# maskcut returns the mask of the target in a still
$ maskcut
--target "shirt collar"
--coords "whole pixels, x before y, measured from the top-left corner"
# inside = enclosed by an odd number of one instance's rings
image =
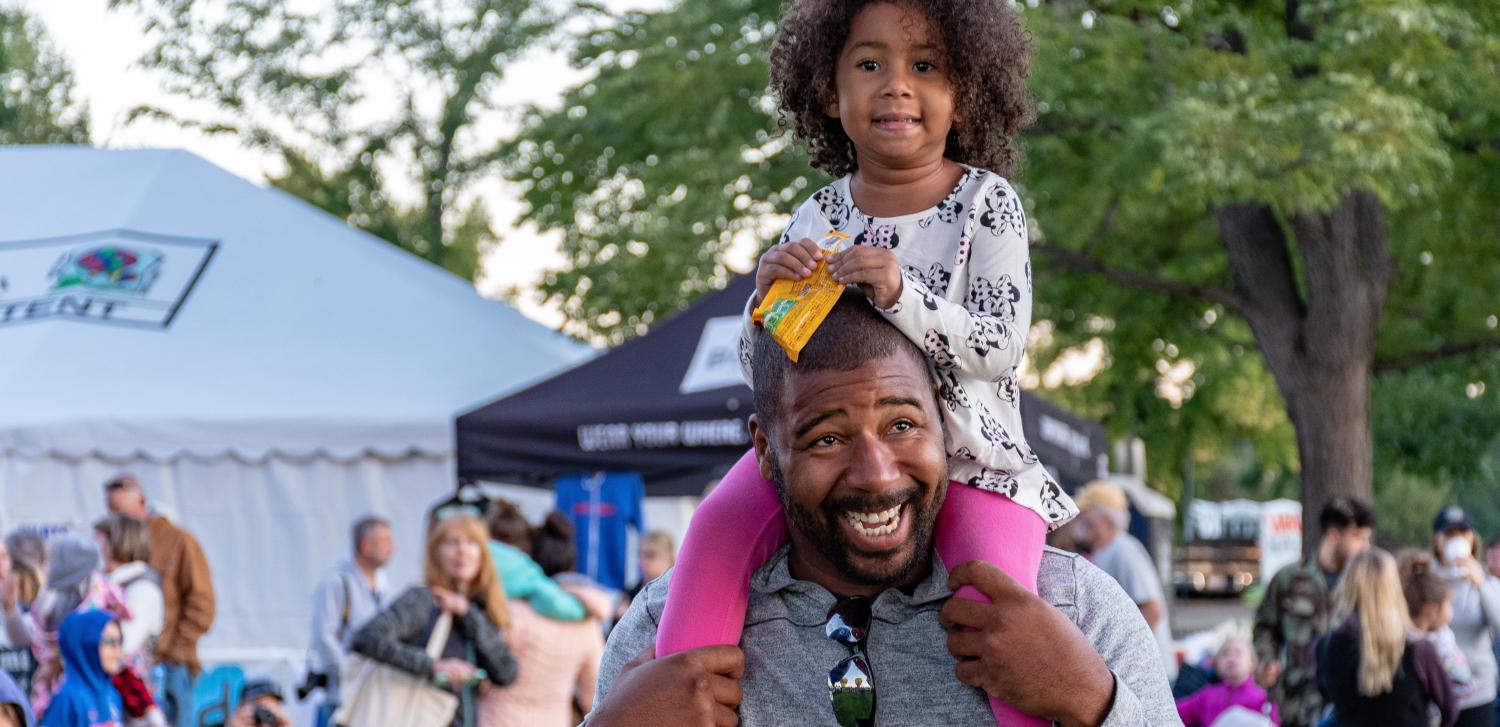
[[[828,609],[837,601],[833,594],[818,584],[794,578],[790,573],[788,559],[790,544],[782,546],[751,578],[752,595],[747,613],[747,624],[778,618],[786,618],[800,625],[812,625],[824,622]],[[919,611],[930,610],[932,604],[940,604],[953,594],[947,587],[948,570],[934,550],[931,560],[931,572],[917,584],[910,595],[897,588],[886,589],[874,599],[873,612],[875,618],[889,622],[900,622]]]

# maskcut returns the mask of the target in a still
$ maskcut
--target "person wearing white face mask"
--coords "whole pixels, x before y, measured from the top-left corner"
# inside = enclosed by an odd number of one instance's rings
[[[1473,672],[1474,692],[1459,703],[1460,712],[1456,727],[1489,727],[1494,721],[1494,706],[1500,681],[1493,645],[1500,636],[1500,581],[1486,573],[1479,560],[1480,546],[1477,534],[1467,514],[1461,507],[1450,505],[1440,511],[1434,522],[1433,551],[1441,563],[1440,569],[1452,590],[1453,616],[1450,627]]]

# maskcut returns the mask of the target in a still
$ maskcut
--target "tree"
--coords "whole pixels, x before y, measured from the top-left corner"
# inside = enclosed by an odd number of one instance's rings
[[[52,48],[40,23],[21,10],[0,6],[0,144],[88,144],[87,105],[75,98],[72,72],[65,60]]]
[[[492,172],[499,156],[496,143],[486,143],[481,131],[500,109],[493,93],[508,64],[552,30],[558,20],[544,0],[422,0],[397,4],[375,0],[328,0],[324,9],[284,0],[111,0],[110,7],[134,9],[156,41],[142,63],[165,74],[168,92],[196,102],[193,114],[173,113],[159,107],[141,107],[133,115],[165,118],[206,133],[235,135],[248,146],[269,152],[284,168],[270,182],[394,244],[466,278],[474,279],[482,252],[498,239],[485,208],[473,191],[475,181]]]
[[[1175,490],[1177,461],[1198,461],[1246,439],[1278,470],[1300,473],[1306,518],[1337,493],[1370,498],[1374,476],[1370,418],[1371,376],[1419,370],[1446,359],[1500,348],[1492,303],[1481,293],[1500,285],[1500,235],[1496,235],[1500,174],[1500,9],[1484,0],[1430,4],[1413,0],[1102,2],[1030,0],[1019,8],[1036,44],[1033,79],[1040,119],[1023,137],[1029,162],[1020,179],[1034,221],[1038,340],[1032,351],[1042,369],[1072,350],[1102,345],[1105,369],[1062,396],[1109,420],[1115,432],[1148,435],[1156,485]],[[722,274],[727,231],[772,226],[817,180],[797,168],[802,159],[775,135],[761,67],[773,3],[741,0],[721,6],[685,2],[663,13],[622,16],[615,31],[586,37],[577,58],[598,73],[555,114],[532,114],[513,175],[532,178],[530,220],[563,231],[573,270],[548,277],[545,288],[584,329],[616,338],[659,312],[633,290],[662,292],[672,305]],[[725,55],[705,54],[709,42],[750,58],[721,80]],[[587,153],[568,155],[587,119]]]

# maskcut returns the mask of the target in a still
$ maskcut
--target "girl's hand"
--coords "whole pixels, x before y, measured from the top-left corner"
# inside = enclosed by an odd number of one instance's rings
[[[777,279],[802,280],[812,275],[817,264],[826,254],[811,238],[803,238],[797,241],[775,246],[766,252],[760,259],[756,275],[756,289],[753,303],[756,307],[763,301],[772,283]]]
[[[857,246],[837,253],[828,264],[834,279],[842,283],[857,285],[862,293],[879,309],[888,310],[897,302],[903,289],[903,281],[895,255],[890,249],[863,246]]]
[[[462,618],[466,614],[470,604],[467,598],[450,590],[435,586],[431,588],[432,594],[437,601],[440,609],[456,617]]]
[[[446,676],[450,687],[455,691],[462,689],[475,676],[475,667],[467,662],[458,659],[444,658],[433,665],[434,676],[441,674]]]

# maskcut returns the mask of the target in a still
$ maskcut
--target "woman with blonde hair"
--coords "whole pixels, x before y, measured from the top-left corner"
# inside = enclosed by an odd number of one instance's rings
[[[500,580],[488,553],[486,528],[476,519],[460,516],[436,521],[430,529],[426,550],[423,585],[411,587],[356,632],[350,648],[359,654],[451,688],[460,696],[460,706],[454,716],[453,727],[473,727],[476,717],[475,688],[484,680],[503,687],[516,679],[517,664],[499,630],[510,625],[510,617]],[[424,651],[429,637],[441,613],[451,613],[453,628],[439,659],[434,660]]]
[[[1437,706],[1441,725],[1451,727],[1457,717],[1456,704],[1440,658],[1431,643],[1422,639],[1410,620],[1395,559],[1385,550],[1373,548],[1350,559],[1334,595],[1336,627],[1318,647],[1318,682],[1332,707],[1332,726],[1349,727],[1380,724],[1395,727],[1428,727],[1428,705]]]

